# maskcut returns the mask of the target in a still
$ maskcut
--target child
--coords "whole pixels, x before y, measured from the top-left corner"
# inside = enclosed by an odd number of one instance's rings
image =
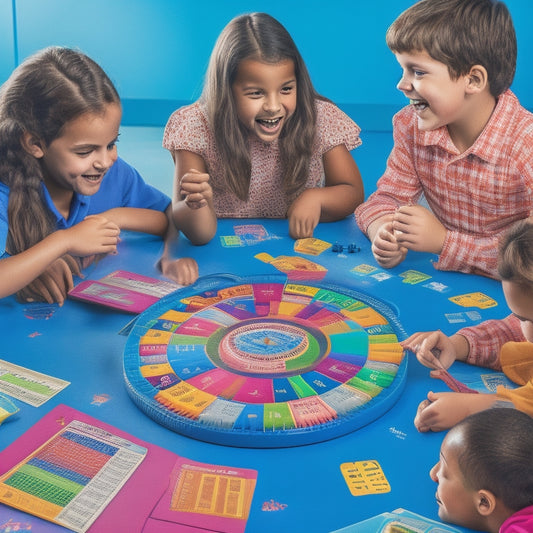
[[[62,304],[72,284],[72,274],[80,275],[80,268],[74,257],[84,257],[115,252],[121,229],[146,232],[163,236],[167,232],[168,222],[166,212],[171,199],[144,182],[135,170],[117,157],[116,145],[121,117],[121,107],[119,97],[111,81],[96,63],[81,53],[67,48],[49,47],[29,58],[15,70],[0,91],[0,298],[16,293],[24,300],[38,299]],[[196,280],[197,266],[192,259],[183,259],[173,266],[166,260],[163,268],[183,284]]]
[[[391,268],[402,262],[408,250],[439,254],[435,268],[496,276],[497,264],[496,249],[500,237],[515,221],[529,217],[533,208],[533,115],[523,108],[509,88],[514,76],[517,52],[515,31],[509,12],[502,2],[491,0],[423,0],[404,11],[387,31],[387,43],[404,71],[397,87],[412,102],[393,118],[394,145],[384,174],[378,182],[377,189],[355,212],[358,225],[370,238],[375,259],[382,267]],[[416,204],[423,194],[431,210]]]
[[[449,338],[441,332],[416,333],[401,343],[404,347],[413,351],[421,363],[433,369],[446,369],[456,360],[504,371],[510,379],[522,387],[512,390],[499,386],[496,394],[476,394],[451,392],[439,393],[429,392],[428,398],[420,404],[414,423],[419,431],[438,431],[451,427],[470,414],[496,406],[514,407],[533,416],[533,222],[530,218],[515,224],[502,240],[498,271],[501,278],[505,297],[512,314],[503,320],[489,320],[473,327],[463,328]]]
[[[438,484],[436,497],[439,508],[439,517],[444,521],[455,523],[461,526],[490,533],[532,533],[533,526],[533,420],[527,415],[518,411],[505,409],[495,409],[470,416],[451,429],[442,443],[439,462],[430,470],[430,478]]]
[[[173,210],[175,222],[194,244],[207,243],[216,233],[217,217],[289,218],[289,234],[294,238],[311,237],[318,221],[333,221],[348,216],[364,198],[363,186],[359,170],[349,151],[360,145],[359,127],[334,105],[316,93],[297,47],[284,27],[268,14],[254,13],[236,17],[222,31],[211,55],[202,96],[200,100],[173,113],[166,126],[163,146],[170,150],[175,163]]]

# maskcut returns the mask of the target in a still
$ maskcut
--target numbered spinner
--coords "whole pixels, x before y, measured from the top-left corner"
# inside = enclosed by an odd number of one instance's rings
[[[263,448],[294,446],[324,441],[353,431],[377,419],[393,406],[402,392],[406,379],[407,359],[399,342],[405,335],[392,310],[384,303],[361,293],[336,286],[319,283],[291,283],[283,276],[258,276],[243,278],[227,275],[202,277],[197,283],[166,296],[139,316],[127,339],[124,354],[124,375],[129,394],[138,407],[160,424],[189,437],[223,445]]]

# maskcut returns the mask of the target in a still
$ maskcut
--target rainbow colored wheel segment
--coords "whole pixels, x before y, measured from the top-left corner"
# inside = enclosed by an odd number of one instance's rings
[[[250,447],[278,447],[302,445],[327,440],[358,429],[384,414],[397,400],[404,386],[407,362],[398,339],[405,335],[393,312],[384,303],[354,291],[327,284],[289,283],[284,276],[261,276],[241,278],[228,275],[201,278],[196,284],[166,296],[139,316],[127,340],[124,355],[124,372],[128,391],[136,404],[159,423],[179,433],[202,440],[227,445]]]

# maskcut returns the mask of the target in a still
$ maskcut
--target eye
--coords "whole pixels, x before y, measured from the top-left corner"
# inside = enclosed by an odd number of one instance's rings
[[[108,144],[107,149],[110,150],[114,149],[119,141],[119,136],[117,136],[112,142]]]
[[[295,88],[295,86],[293,85],[287,85],[281,89],[282,94],[290,94]]]
[[[260,98],[262,95],[262,91],[258,90],[250,90],[245,93],[246,95],[247,96],[251,98]]]
[[[425,72],[420,70],[415,69],[414,68],[413,73],[417,79],[424,76]]]

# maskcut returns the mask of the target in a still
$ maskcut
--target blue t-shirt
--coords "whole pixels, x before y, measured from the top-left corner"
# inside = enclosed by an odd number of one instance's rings
[[[43,197],[48,207],[55,216],[57,229],[66,229],[80,222],[88,215],[101,213],[107,210],[118,207],[129,207],[144,208],[165,211],[170,203],[170,198],[159,190],[144,182],[138,171],[119,157],[105,175],[98,192],[91,196],[80,195],[75,193],[72,199],[69,216],[67,220],[57,211],[45,186],[43,184]],[[6,255],[5,251],[9,225],[8,220],[8,210],[9,188],[4,184],[0,182],[0,258]]]

